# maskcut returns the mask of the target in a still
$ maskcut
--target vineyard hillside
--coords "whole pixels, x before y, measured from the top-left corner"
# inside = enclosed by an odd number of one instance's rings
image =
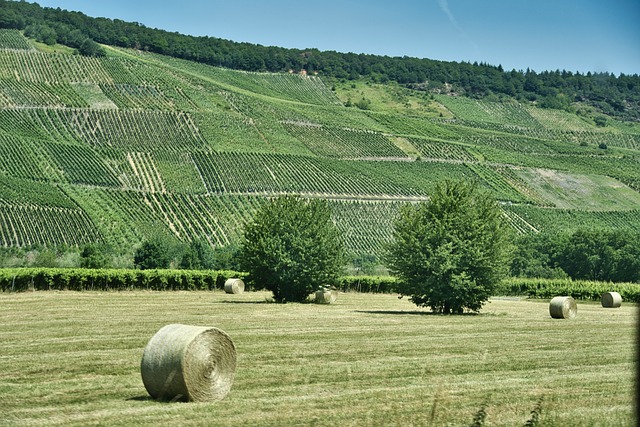
[[[389,240],[394,217],[401,205],[427,200],[437,183],[447,179],[475,180],[499,201],[510,224],[518,233],[569,230],[582,226],[640,230],[640,125],[607,118],[605,125],[589,116],[507,100],[474,99],[410,89],[399,85],[345,80],[327,80],[310,73],[261,73],[229,70],[150,53],[104,46],[105,57],[86,57],[53,48],[44,51],[17,30],[0,30],[0,247],[106,244],[130,254],[141,242],[162,233],[184,243],[204,239],[216,248],[235,244],[254,211],[270,197],[285,194],[328,199],[348,249],[352,254],[379,255],[384,242]]]

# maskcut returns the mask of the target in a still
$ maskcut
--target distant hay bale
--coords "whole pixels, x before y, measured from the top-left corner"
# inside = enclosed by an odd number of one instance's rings
[[[617,292],[607,292],[602,294],[601,303],[602,307],[609,308],[619,308],[622,303],[622,299],[621,295]]]
[[[230,337],[222,330],[212,327],[205,327],[176,324],[170,324],[160,329],[150,340],[144,350],[141,366],[142,379],[146,389],[154,399],[164,401],[194,401],[201,402],[221,400],[229,393],[234,378],[236,365],[236,349]]]
[[[575,317],[577,313],[577,305],[575,299],[569,296],[559,296],[553,298],[550,302],[549,308],[550,314],[552,318],[561,319],[570,319]]]
[[[230,278],[232,279],[227,279],[224,285],[224,289],[226,293],[231,294],[238,294],[244,292],[245,286],[244,282],[240,279],[234,278]]]
[[[320,304],[331,304],[335,302],[337,297],[336,296],[331,290],[327,288],[324,288],[317,291],[316,290],[315,297],[315,303]]]

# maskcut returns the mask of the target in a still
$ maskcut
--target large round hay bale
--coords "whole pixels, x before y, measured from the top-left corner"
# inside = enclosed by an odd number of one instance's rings
[[[602,307],[609,308],[619,308],[622,303],[622,299],[621,295],[617,292],[607,292],[602,294],[601,303]]]
[[[170,324],[160,329],[150,340],[144,350],[141,366],[142,379],[145,387],[153,398],[164,401],[213,401],[223,399],[229,392],[234,379],[236,363],[236,349],[230,337],[222,330],[212,327],[205,327],[176,324]]]
[[[331,304],[335,302],[336,300],[336,295],[329,289],[321,289],[315,292],[315,303],[322,304]]]
[[[240,279],[236,278],[229,278],[231,279],[227,279],[224,285],[224,289],[226,293],[233,294],[238,294],[244,292],[245,286],[244,282]]]
[[[575,299],[570,296],[559,296],[553,298],[550,302],[549,308],[550,314],[552,318],[563,319],[567,319],[574,318],[577,313],[577,305]]]

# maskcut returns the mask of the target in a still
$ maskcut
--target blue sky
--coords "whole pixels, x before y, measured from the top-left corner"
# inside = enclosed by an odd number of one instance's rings
[[[563,70],[640,74],[640,0],[361,0],[179,0],[39,0],[39,5],[83,12],[89,16],[114,18],[142,23],[147,26],[193,35],[206,35],[236,41],[293,48],[316,48],[323,50],[425,58],[449,61],[477,61],[502,66],[507,70]]]

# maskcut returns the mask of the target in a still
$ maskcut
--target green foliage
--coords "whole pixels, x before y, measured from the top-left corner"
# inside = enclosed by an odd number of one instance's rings
[[[172,260],[171,252],[172,250],[171,245],[166,238],[159,237],[155,237],[150,240],[143,242],[141,246],[135,251],[134,258],[134,265],[140,269],[168,269]]]
[[[245,227],[244,238],[240,257],[243,270],[249,272],[248,280],[258,288],[264,288],[273,292],[274,299],[279,302],[301,302],[321,286],[334,285],[341,272],[343,261],[343,245],[341,236],[331,220],[331,211],[326,201],[317,199],[306,200],[291,196],[281,196],[265,204],[255,215],[254,220]]]
[[[80,267],[93,269],[106,268],[110,268],[112,263],[111,258],[111,249],[104,245],[92,244],[86,244],[83,248],[80,254]]]
[[[183,255],[179,267],[190,270],[207,270],[215,268],[215,254],[213,249],[208,242],[198,239],[191,242]]]
[[[429,306],[433,311],[441,313],[461,313],[466,309],[477,312],[488,299],[507,270],[510,250],[509,234],[503,223],[501,211],[495,202],[472,183],[448,181],[437,187],[430,200],[415,207],[407,206],[402,210],[394,230],[394,241],[389,245],[386,260],[388,268],[398,279],[398,288],[403,295],[408,295],[417,306]]]
[[[162,291],[167,290],[207,290],[222,289],[227,278],[238,277],[242,278],[246,275],[240,272],[228,270],[150,270],[63,268],[5,268],[0,270],[0,292],[20,292],[30,290],[42,291],[53,290],[87,291],[94,290],[129,290],[138,289]]]
[[[35,39],[36,41],[44,43],[48,45],[54,45],[57,39],[57,35],[54,29],[44,24],[35,24],[33,25],[28,25],[25,29],[25,36]]]
[[[556,255],[559,250],[560,241],[557,234],[545,233],[537,233],[520,236],[515,243],[516,248],[513,255],[510,270],[510,275],[514,277],[529,277],[555,279],[567,278],[567,273],[551,261]]]
[[[508,278],[503,281],[496,290],[496,294],[505,295],[524,295],[533,298],[550,299],[559,295],[565,295],[582,300],[600,301],[603,293],[615,291],[619,293],[626,302],[640,303],[640,284],[636,283],[626,283],[622,282],[616,283],[601,281],[562,279],[513,278]]]
[[[0,29],[0,48],[9,49],[22,49],[29,50],[33,49],[27,39],[22,35],[20,31],[15,30],[11,29]],[[7,28],[7,24],[2,22],[3,14],[0,10],[0,28]]]
[[[362,110],[367,110],[371,109],[371,104],[372,104],[371,100],[368,99],[363,97],[363,98],[355,102],[354,105],[358,108]]]
[[[99,44],[92,40],[86,37],[82,42],[78,48],[78,51],[81,55],[97,57],[106,56],[105,50]]]
[[[596,116],[594,119],[595,124],[599,127],[606,127],[607,123],[607,118],[604,116]]]
[[[214,248],[213,253],[213,268],[219,270],[241,270],[239,257],[240,247],[235,244],[230,244],[228,245]]]
[[[380,261],[376,255],[363,253],[352,256],[351,263],[357,272],[357,274],[372,275],[374,271],[379,265]]]
[[[576,280],[588,280],[622,282],[640,282],[640,232],[632,230],[618,230],[582,227],[570,232],[561,233],[540,233],[520,237],[517,241],[515,254],[511,266],[511,275],[515,277],[531,277],[555,279],[570,277]]]
[[[394,293],[398,291],[397,285],[398,287],[397,281],[394,277],[386,276],[382,277],[376,276],[346,276],[340,277],[337,283],[337,287],[344,292],[354,292],[377,293]]]
[[[640,282],[640,233],[591,229],[581,229],[570,235],[557,257],[558,265],[571,277],[575,279],[592,280],[602,280],[620,282]]]

